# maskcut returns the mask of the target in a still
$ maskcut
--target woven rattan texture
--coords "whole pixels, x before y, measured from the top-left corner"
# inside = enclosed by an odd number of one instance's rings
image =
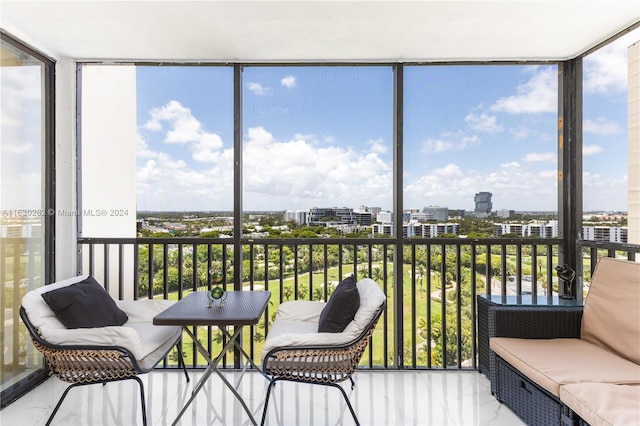
[[[371,338],[377,322],[377,318],[370,325],[367,331],[355,342],[345,347],[331,348],[325,347],[296,349],[290,348],[274,351],[264,362],[265,373],[275,378],[290,380],[309,383],[334,384],[349,379],[353,374]]]
[[[485,298],[478,297],[477,300],[478,342],[478,358],[479,356],[478,368],[479,372],[483,373],[488,376],[490,374],[489,353],[489,345],[490,331],[488,326],[489,320],[489,303]]]
[[[43,354],[51,370],[60,380],[74,384],[86,384],[117,380],[133,377],[138,374],[128,357],[122,352],[115,350],[92,350],[70,349],[56,349],[44,346],[33,340],[35,348]]]
[[[521,375],[506,362],[499,357],[496,357],[497,381],[496,398],[500,401],[506,404],[529,425],[536,426],[560,425],[563,406],[559,400]]]
[[[490,330],[493,329],[493,334],[490,336],[528,338],[579,338],[582,314],[582,307],[562,308],[555,307],[551,308],[543,307],[527,307],[517,308],[497,306],[491,309],[489,315]],[[492,329],[492,320],[494,323]]]
[[[544,338],[579,338],[583,308],[579,306],[571,307],[560,307],[501,305],[488,304],[484,301],[478,301],[479,340],[479,363],[483,373],[487,374],[490,380],[492,393],[496,393],[496,379],[495,354],[489,350],[488,341],[491,337]]]

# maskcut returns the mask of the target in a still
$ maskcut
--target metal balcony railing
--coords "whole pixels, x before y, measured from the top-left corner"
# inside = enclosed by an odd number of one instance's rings
[[[378,325],[361,366],[372,368],[477,368],[477,350],[475,298],[477,294],[530,294],[551,297],[557,288],[555,269],[560,239],[435,239],[415,238],[403,240],[402,255],[397,257],[395,240],[383,238],[371,239],[285,239],[241,240],[242,266],[237,275],[233,244],[229,239],[199,238],[147,238],[125,239],[84,238],[78,240],[80,252],[79,272],[95,275],[117,297],[156,297],[178,299],[193,290],[210,288],[211,269],[222,271],[225,288],[238,290],[271,291],[272,296],[262,321],[243,335],[243,344],[250,355],[259,361],[261,347],[279,304],[294,299],[327,300],[336,284],[346,275],[354,273],[360,278],[366,276],[376,280],[389,298],[386,311]],[[214,350],[223,343],[216,329],[201,327],[194,330],[208,348]],[[185,354],[190,366],[197,367],[204,364],[193,347],[188,347]],[[230,353],[223,366],[235,366]],[[395,274],[395,267],[399,260],[402,272]],[[401,285],[394,285],[396,277],[401,277]],[[236,276],[242,277],[239,283],[233,282]]]
[[[475,299],[477,294],[529,294],[551,298],[557,290],[556,268],[560,239],[432,239],[418,238],[404,239],[399,249],[393,239],[285,239],[241,240],[242,264],[236,272],[233,241],[229,239],[199,238],[80,238],[78,242],[78,273],[95,275],[116,298],[162,298],[178,300],[191,291],[210,288],[211,268],[223,272],[223,284],[230,290],[271,290],[272,296],[261,323],[243,333],[242,342],[247,352],[258,362],[262,345],[279,304],[293,299],[328,300],[336,284],[350,273],[373,278],[388,296],[387,310],[379,322],[368,350],[361,363],[362,367],[391,369],[400,368],[411,369],[434,368],[475,369],[477,365],[477,328]],[[18,306],[23,293],[42,284],[36,271],[43,255],[27,248],[33,243],[27,239],[2,239],[0,274],[5,284],[0,292],[5,314],[0,317],[0,325],[5,330],[3,370],[25,368],[24,347],[28,340],[13,307]],[[597,259],[603,256],[636,259],[640,250],[638,245],[585,242],[580,243],[584,258],[582,284],[585,291]],[[215,327],[199,327],[192,329],[212,352],[224,344],[221,335]],[[203,367],[206,363],[186,338],[183,351],[191,368]],[[223,361],[223,367],[238,367],[231,352]],[[163,367],[175,367],[177,354],[170,354]],[[23,278],[17,292],[11,284],[14,276]]]

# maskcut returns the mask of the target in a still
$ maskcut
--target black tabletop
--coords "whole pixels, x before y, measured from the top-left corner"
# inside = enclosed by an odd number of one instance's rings
[[[222,308],[215,304],[208,309],[207,291],[197,291],[188,295],[171,306],[153,318],[153,325],[210,325],[214,326],[233,325],[253,325],[257,324],[266,307],[271,294],[269,291],[228,291],[226,300]]]

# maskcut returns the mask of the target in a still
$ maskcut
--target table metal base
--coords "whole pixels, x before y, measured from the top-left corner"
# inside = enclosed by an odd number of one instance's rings
[[[216,358],[212,359],[209,353],[198,340],[196,335],[186,326],[182,328],[193,340],[195,346],[200,354],[208,361],[208,365],[202,377],[198,382],[192,392],[191,396],[171,425],[176,425],[197,395],[209,377],[214,371],[231,391],[243,407],[253,424],[257,425],[256,420],[242,397],[231,383],[224,376],[221,370],[217,367],[219,363],[230,348],[235,346],[247,360],[242,369],[242,373],[236,383],[238,385],[248,366],[252,366],[268,380],[271,380],[253,361],[237,341],[243,327],[234,326],[234,331],[232,335],[225,326],[217,326],[228,340]]]

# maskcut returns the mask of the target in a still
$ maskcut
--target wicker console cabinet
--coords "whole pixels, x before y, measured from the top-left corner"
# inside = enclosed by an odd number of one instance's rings
[[[490,295],[477,295],[477,302],[479,371],[487,376],[491,382],[491,392],[495,395],[495,374],[496,370],[495,355],[489,350],[489,338],[494,337],[545,338],[579,337],[583,306],[581,302],[553,297],[550,302],[546,295],[534,297],[530,295],[516,296]]]

